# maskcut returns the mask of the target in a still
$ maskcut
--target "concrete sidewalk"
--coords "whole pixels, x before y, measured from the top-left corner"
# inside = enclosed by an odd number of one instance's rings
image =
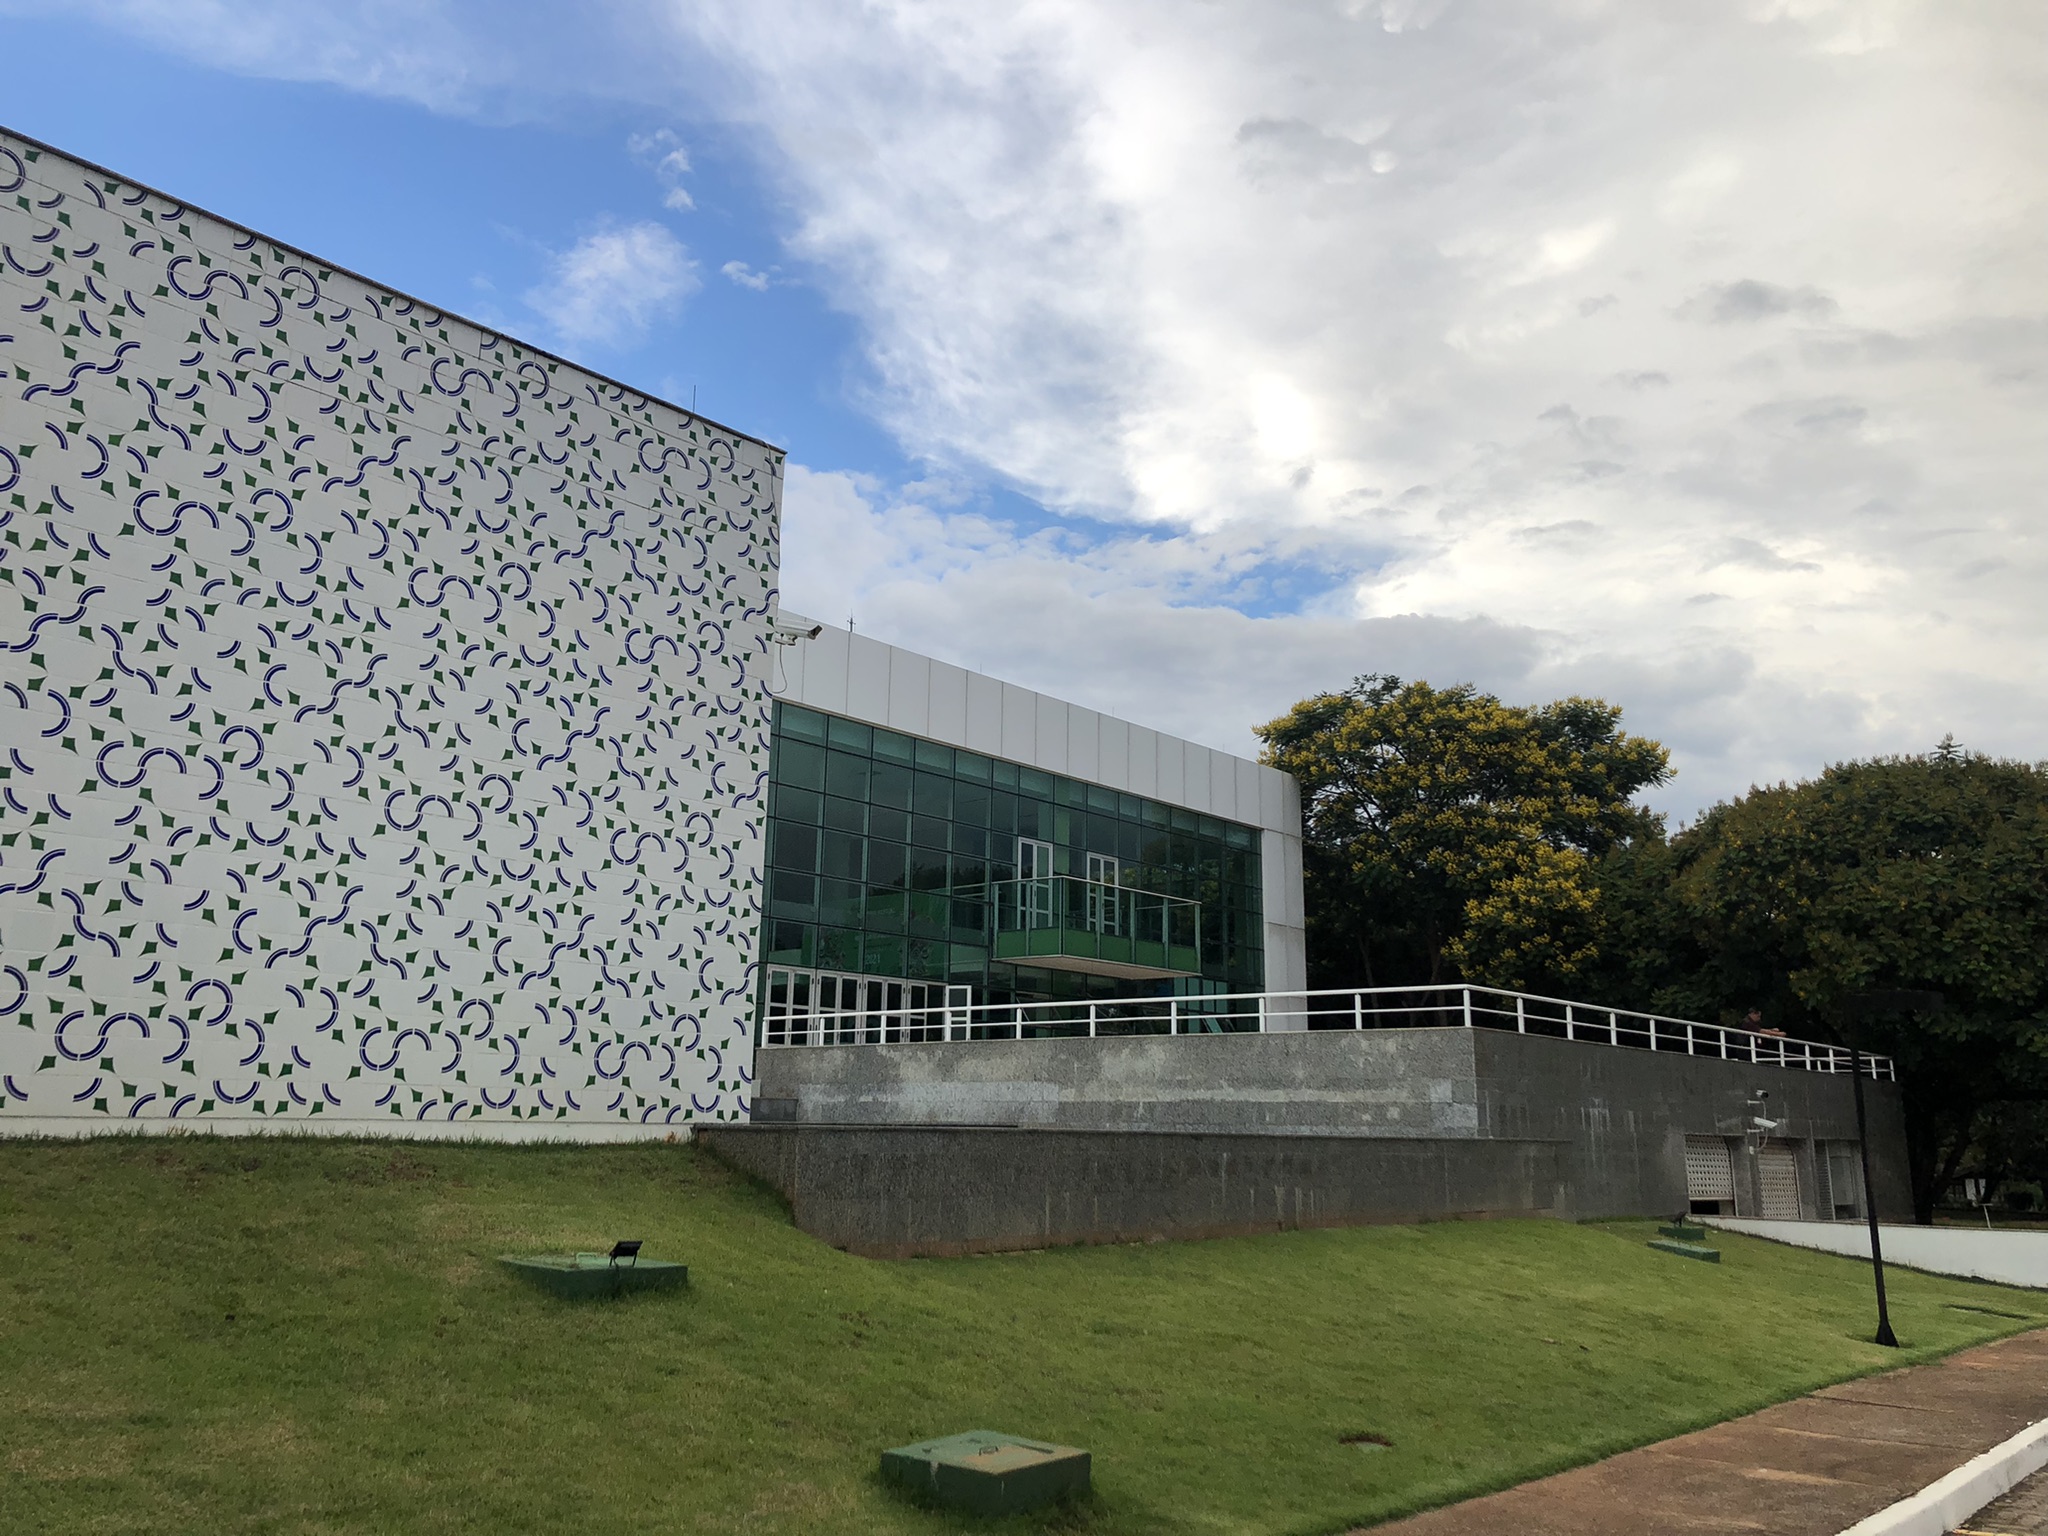
[[[1373,1528],[1373,1536],[1692,1536],[1696,1533],[1764,1532],[1774,1536],[1835,1536],[2048,1415],[2048,1329],[1960,1352],[1942,1361],[1850,1382],[1741,1418],[1479,1499]]]

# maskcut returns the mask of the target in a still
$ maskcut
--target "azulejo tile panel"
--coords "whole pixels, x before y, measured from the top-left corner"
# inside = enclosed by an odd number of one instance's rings
[[[767,634],[776,583],[780,453],[20,139],[0,133],[0,1132],[160,1120],[278,1128],[346,1124],[516,1135],[742,1118],[747,1111],[768,743]]]

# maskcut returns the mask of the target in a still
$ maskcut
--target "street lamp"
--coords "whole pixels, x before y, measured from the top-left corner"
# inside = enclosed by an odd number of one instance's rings
[[[1846,1026],[1843,1031],[1848,1043],[1867,1221],[1870,1237],[1878,1319],[1875,1343],[1885,1347],[1898,1348],[1898,1341],[1889,1323],[1878,1215],[1872,1178],[1861,1065],[1854,1029]],[[1904,1013],[1936,1013],[1941,1011],[1944,997],[1940,992],[1893,990],[1852,993],[1840,1001],[1840,1011],[1845,1022]]]

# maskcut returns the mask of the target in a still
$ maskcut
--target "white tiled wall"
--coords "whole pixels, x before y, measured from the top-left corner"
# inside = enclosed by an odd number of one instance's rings
[[[1299,796],[1295,780],[1278,770],[945,663],[848,630],[825,624],[816,638],[783,647],[777,693],[790,701],[1256,827],[1262,830],[1267,990],[1294,992],[1306,986]],[[784,621],[809,627],[814,621],[785,609]]]
[[[0,1044],[0,1135],[169,1126],[507,1137],[655,1135],[747,1113],[767,741],[766,629],[776,583],[780,453],[30,142],[0,135]]]

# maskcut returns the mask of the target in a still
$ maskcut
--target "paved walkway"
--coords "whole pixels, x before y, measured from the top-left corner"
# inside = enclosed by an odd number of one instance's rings
[[[2048,1536],[2048,1469],[2036,1473],[1958,1527],[1956,1536]]]
[[[1373,1529],[1373,1536],[1697,1536],[1760,1532],[1775,1536],[1835,1536],[1856,1522],[1925,1486],[2048,1414],[2048,1329],[1964,1351],[1945,1360],[1836,1386],[1758,1413],[1495,1494]]]

